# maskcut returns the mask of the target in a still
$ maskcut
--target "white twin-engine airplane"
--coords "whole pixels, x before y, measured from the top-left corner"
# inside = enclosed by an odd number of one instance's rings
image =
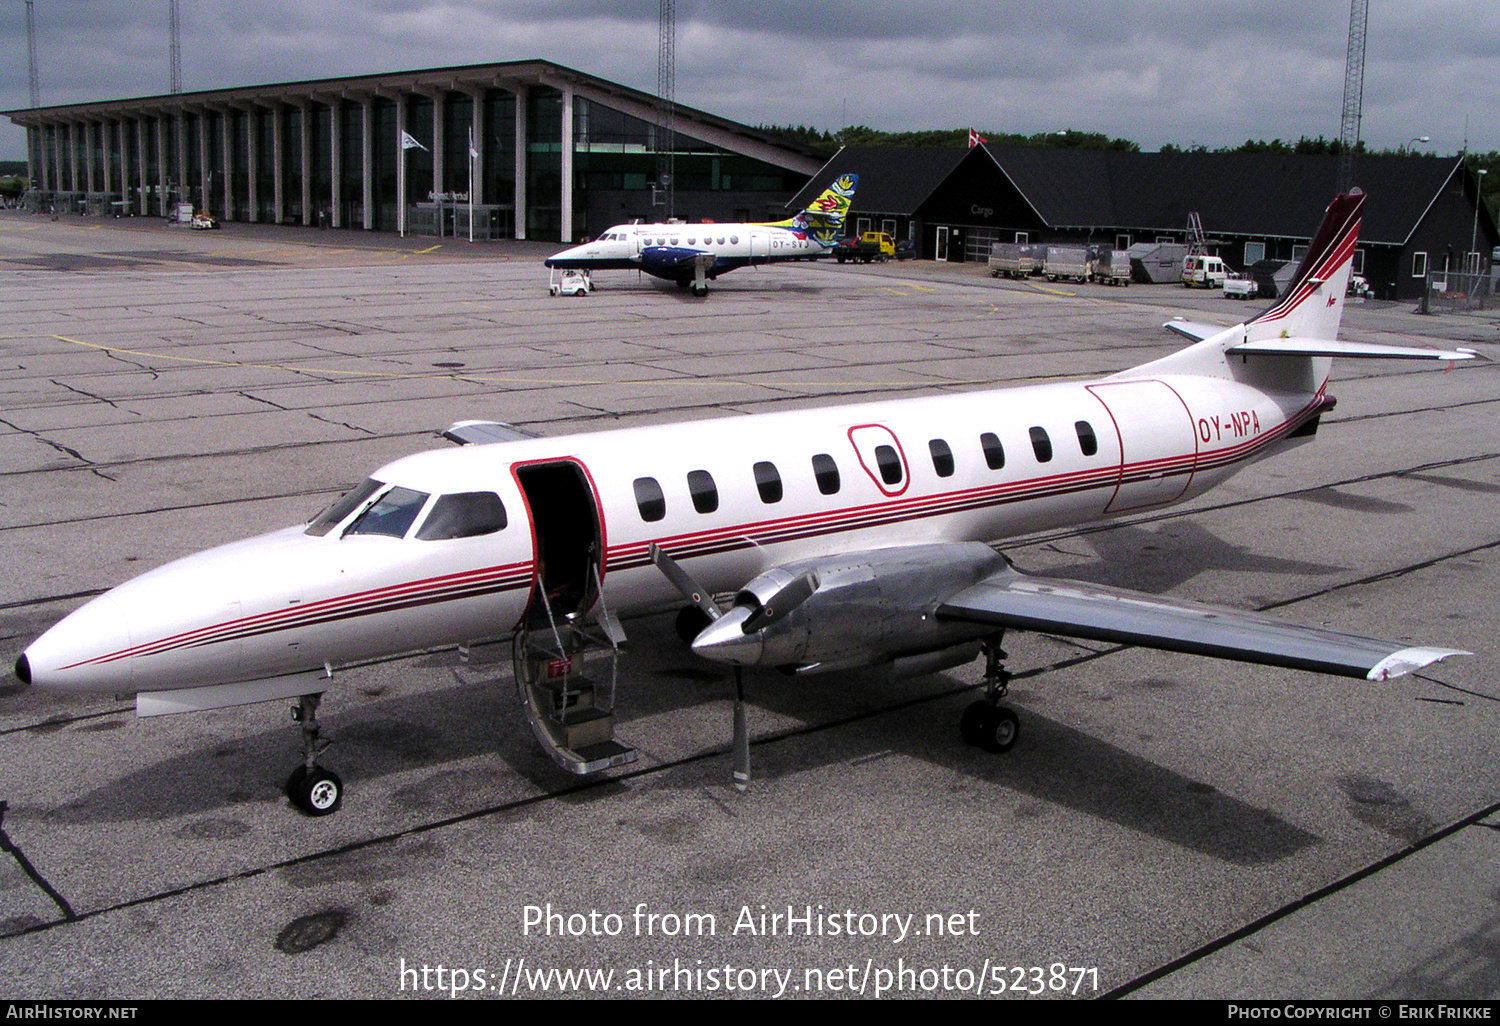
[[[594,240],[559,253],[543,262],[551,270],[580,270],[633,269],[673,282],[697,296],[707,295],[707,281],[736,268],[754,264],[813,258],[827,254],[838,242],[859,178],[851,173],[840,177],[805,210],[791,219],[767,223],[700,223],[628,224],[611,227]]]
[[[1261,615],[1019,572],[988,544],[1008,536],[1167,506],[1200,495],[1253,460],[1310,439],[1333,399],[1325,394],[1332,356],[1468,360],[1476,354],[1336,341],[1364,195],[1338,196],[1284,298],[1245,324],[1223,329],[1172,325],[1201,339],[1180,352],[1101,380],[902,400],[542,439],[490,421],[457,423],[444,434],[469,446],[408,456],[381,469],[308,523],[180,559],[94,598],[31,644],[15,666],[21,681],[66,692],[134,693],[141,716],[296,698],[305,757],[287,785],[294,803],[313,815],[337,809],[343,784],[318,764],[317,704],[338,665],[422,649],[511,638],[519,702],[542,746],[560,766],[582,774],[633,760],[635,753],[613,738],[611,681],[623,617],[682,605],[677,626],[702,657],[738,667],[767,665],[800,674],[886,663],[897,673],[935,672],[986,655],[986,694],[962,715],[963,739],[997,753],[1015,744],[1020,724],[1000,701],[1007,689],[1002,634],[1015,628],[1384,681],[1458,652],[1290,625]],[[736,701],[736,777],[749,772],[742,702]]]

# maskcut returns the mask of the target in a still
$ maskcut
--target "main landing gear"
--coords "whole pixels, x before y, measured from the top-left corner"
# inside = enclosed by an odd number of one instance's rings
[[[996,754],[1008,752],[1020,737],[1020,724],[1017,716],[1011,709],[998,703],[1007,695],[1012,675],[1004,668],[1003,661],[1008,655],[1000,645],[1003,634],[982,643],[986,658],[985,683],[985,697],[967,707],[960,720],[960,735],[966,743]]]
[[[319,740],[320,726],[316,714],[322,695],[314,694],[301,696],[297,705],[291,708],[292,718],[301,724],[304,763],[293,771],[286,784],[285,792],[295,806],[310,816],[325,816],[337,811],[341,804],[343,791],[342,781],[338,775],[316,764],[316,756],[329,745]]]

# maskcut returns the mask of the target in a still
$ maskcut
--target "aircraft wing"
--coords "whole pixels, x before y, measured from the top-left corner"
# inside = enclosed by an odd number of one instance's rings
[[[538,438],[544,436],[505,423],[473,420],[452,424],[441,432],[442,437],[461,445],[468,444],[489,444]]]
[[[642,248],[640,256],[642,267],[650,273],[658,273],[664,271],[676,271],[692,269],[696,265],[701,265],[705,271],[712,267],[716,258],[713,253],[697,248],[675,246],[651,246]]]
[[[1009,566],[951,597],[936,608],[939,617],[1076,637],[1380,681],[1407,673],[1452,655],[1469,655],[1465,651],[1412,646],[1292,624],[1252,613],[1115,588],[1030,575]]]

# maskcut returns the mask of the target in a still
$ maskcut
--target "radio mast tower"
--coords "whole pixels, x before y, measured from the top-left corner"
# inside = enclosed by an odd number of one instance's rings
[[[1351,0],[1351,8],[1343,101],[1337,191],[1343,193],[1355,184],[1354,179],[1356,152],[1359,144],[1368,10],[1368,0]]]
[[[170,93],[179,95],[182,91],[181,43],[179,0],[169,0],[170,64]]]
[[[675,0],[659,0],[658,78],[657,83],[660,106],[657,136],[657,179],[654,203],[665,207],[665,220],[675,216],[674,131],[675,107]]]
[[[29,57],[29,73],[30,107],[35,108],[40,106],[39,76],[37,58],[37,41],[34,11],[34,0],[25,0],[27,33]]]

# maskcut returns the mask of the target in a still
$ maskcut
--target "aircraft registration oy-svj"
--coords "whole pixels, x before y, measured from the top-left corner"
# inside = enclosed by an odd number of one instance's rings
[[[707,294],[707,281],[739,267],[783,261],[813,259],[828,253],[837,244],[858,183],[858,175],[842,175],[805,210],[787,220],[764,223],[687,223],[627,224],[611,227],[596,239],[561,252],[543,262],[551,270],[583,270],[633,269],[673,282],[699,296]]]
[[[149,572],[90,601],[32,643],[15,665],[20,680],[55,691],[135,694],[140,716],[294,699],[304,757],[286,786],[294,803],[313,815],[338,808],[343,783],[319,764],[318,703],[340,665],[432,648],[511,640],[518,705],[554,762],[581,774],[632,761],[636,754],[614,737],[611,682],[625,617],[679,606],[678,629],[699,656],[735,667],[768,666],[799,674],[885,664],[895,674],[929,673],[986,657],[985,696],[966,709],[959,727],[966,742],[1001,753],[1017,742],[1020,721],[1005,705],[1004,633],[1015,628],[1382,681],[1461,652],[1292,625],[1257,614],[1020,572],[991,543],[1028,532],[1157,509],[1198,496],[1256,459],[1311,440],[1333,400],[1326,392],[1332,357],[1469,360],[1475,353],[1338,341],[1337,336],[1364,197],[1357,192],[1335,198],[1289,288],[1272,307],[1243,324],[1223,329],[1171,322],[1196,342],[1173,354],[1106,378],[763,415],[547,438],[493,422],[461,422],[443,433],[463,446],[406,457],[382,468],[308,523],[193,555]],[[749,775],[742,695],[735,705],[736,777]]]

